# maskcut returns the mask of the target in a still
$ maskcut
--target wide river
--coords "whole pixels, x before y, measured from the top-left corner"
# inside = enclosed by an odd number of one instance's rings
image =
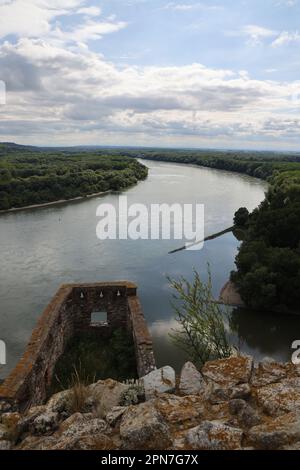
[[[7,366],[1,367],[0,371],[2,379],[16,363],[23,351],[39,316],[61,283],[126,279],[137,282],[146,319],[153,336],[157,365],[169,364],[179,368],[184,359],[183,354],[173,346],[169,338],[169,333],[176,324],[170,303],[171,293],[166,276],[177,277],[182,275],[191,280],[193,266],[206,277],[208,261],[211,267],[215,296],[219,293],[233,267],[239,243],[231,233],[212,241],[206,242],[203,249],[198,251],[184,251],[171,255],[167,252],[183,244],[180,240],[160,241],[98,240],[96,236],[96,208],[101,203],[111,203],[117,206],[118,194],[109,194],[103,197],[39,209],[6,214],[0,217],[0,337],[7,345]],[[234,173],[183,165],[146,161],[149,171],[149,178],[127,191],[128,203],[142,203],[148,206],[153,203],[200,203],[205,205],[205,234],[209,235],[231,226],[234,213],[242,205],[251,210],[263,200],[266,184],[256,179]],[[242,349],[251,353],[257,358],[267,356],[288,360],[291,354],[291,344],[300,332],[300,317],[266,315],[260,312],[234,311],[235,321]]]

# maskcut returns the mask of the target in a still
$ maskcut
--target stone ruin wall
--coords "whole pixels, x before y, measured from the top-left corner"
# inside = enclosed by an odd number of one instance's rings
[[[47,391],[52,379],[53,373],[57,360],[63,353],[69,340],[78,332],[91,331],[102,336],[109,337],[115,328],[123,328],[131,332],[135,348],[138,377],[143,377],[156,367],[151,338],[144,317],[141,305],[136,293],[137,289],[135,284],[127,282],[115,282],[113,283],[77,284],[63,285],[56,294],[39,319],[23,356],[17,365],[0,387],[0,399],[15,403],[21,408],[43,403],[47,397]],[[107,312],[107,323],[91,323],[91,313],[101,311]]]

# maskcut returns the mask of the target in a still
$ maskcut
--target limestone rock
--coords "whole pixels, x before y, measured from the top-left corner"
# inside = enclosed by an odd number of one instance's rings
[[[172,442],[169,428],[160,412],[154,406],[153,402],[148,402],[135,406],[130,406],[123,415],[120,427],[120,435],[123,440],[123,447],[126,449],[132,449],[136,450],[143,449],[156,449],[154,450],[166,449],[170,446]]]
[[[43,405],[39,406],[36,406],[31,408],[22,418],[18,423],[19,432],[20,434],[28,432],[32,425],[34,421],[38,416],[44,414],[42,413],[46,412],[46,407]]]
[[[265,413],[274,417],[293,411],[300,410],[300,378],[294,378],[288,379],[259,388],[256,393],[258,405],[262,407]]]
[[[154,397],[160,393],[171,393],[175,391],[175,373],[174,369],[169,366],[162,367],[164,368],[154,370],[147,375],[142,378],[143,383],[145,391],[146,401]]]
[[[112,408],[110,412],[107,413],[106,417],[106,421],[107,421],[109,425],[114,427],[121,418],[127,408],[126,407],[118,406],[113,408]]]
[[[54,430],[58,427],[59,417],[58,412],[47,411],[46,412],[36,417],[33,422],[32,427],[32,432],[38,434],[44,434]]]
[[[261,419],[256,411],[247,403],[241,399],[234,399],[229,402],[228,407],[229,405],[229,410],[231,414],[237,416],[237,419],[240,426],[248,429],[261,423]]]
[[[112,450],[117,448],[113,440],[104,434],[97,434],[95,435],[86,435],[78,437],[74,436],[75,437],[64,438],[60,439],[52,448],[52,450],[78,450],[76,451],[83,450]]]
[[[167,423],[180,427],[188,425],[191,426],[197,424],[204,415],[205,411],[202,399],[196,396],[188,396],[180,397],[175,395],[163,394],[154,400],[155,407],[160,412]]]
[[[203,421],[200,425],[189,430],[186,436],[186,441],[193,449],[202,450],[233,450],[240,449],[243,432],[241,429],[228,426],[218,421]]]
[[[37,436],[29,435],[17,446],[17,450],[52,450],[57,443],[57,438],[56,438],[52,436]]]
[[[62,436],[63,438],[67,437],[78,438],[85,435],[90,435],[101,434],[105,432],[109,432],[109,428],[106,422],[99,418],[95,418],[90,415],[86,416],[77,412],[76,417],[72,416],[73,420],[69,419],[67,424],[66,420],[63,424],[62,431]]]
[[[259,363],[257,367],[255,367],[251,380],[251,384],[255,387],[260,387],[274,383],[278,382],[287,376],[287,372],[285,366],[272,360],[268,358],[268,360],[265,360]]]
[[[17,412],[6,412],[8,413],[3,413],[1,417],[1,423],[5,425],[7,427],[11,429],[16,427],[21,419],[21,415]]]
[[[300,417],[299,413],[288,413],[273,420],[265,424],[259,425],[254,427],[249,431],[248,436],[250,443],[260,449],[267,450],[272,450],[279,449],[286,445],[291,445],[300,440]]]
[[[179,385],[179,393],[183,395],[195,395],[200,394],[204,392],[206,387],[206,383],[201,374],[194,365],[194,364],[190,362],[186,362],[183,367],[181,371]]]
[[[99,417],[104,418],[109,411],[114,407],[119,405],[121,398],[123,394],[130,386],[110,379],[103,381],[99,381],[95,384],[93,384],[88,387],[91,394],[94,400],[97,413]]]
[[[5,450],[11,450],[12,445],[10,441],[6,440],[2,440],[1,442],[0,440],[0,451]]]
[[[207,362],[202,369],[202,373],[204,377],[208,379],[214,383],[216,383],[225,388],[234,387],[241,384],[248,383],[250,379],[253,366],[253,359],[248,356],[236,356],[221,360],[211,361]]]
[[[59,392],[52,396],[48,402],[47,401],[46,407],[48,411],[61,413],[63,412],[67,412],[69,404],[71,390],[66,390],[65,391]]]
[[[8,403],[8,402],[4,400],[0,400],[0,416],[2,413],[11,412],[13,407],[11,403]]]
[[[6,426],[2,424],[0,424],[0,440],[9,440],[9,432]]]

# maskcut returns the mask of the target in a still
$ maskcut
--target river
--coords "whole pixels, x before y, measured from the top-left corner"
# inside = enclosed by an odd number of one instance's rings
[[[170,364],[178,369],[184,360],[184,355],[171,344],[168,333],[176,325],[170,303],[171,293],[166,276],[176,277],[182,275],[191,280],[193,266],[205,277],[209,261],[211,269],[215,296],[219,293],[234,266],[234,260],[239,243],[231,233],[212,241],[206,242],[203,249],[198,251],[183,251],[170,256],[169,251],[182,245],[181,241],[113,240],[99,241],[96,236],[96,209],[101,202],[117,204],[118,194],[109,194],[104,196],[66,204],[1,215],[0,220],[0,338],[7,343],[7,365],[0,368],[2,379],[15,365],[23,351],[39,316],[61,283],[127,279],[136,282],[144,313],[153,337],[157,365]],[[246,206],[250,211],[263,200],[266,183],[244,175],[211,169],[168,163],[143,161],[149,168],[149,178],[126,191],[129,204],[139,202],[148,206],[153,203],[201,203],[205,205],[205,235],[210,235],[232,225],[233,214],[239,207]],[[291,354],[291,344],[300,332],[300,318],[294,317],[267,315],[260,312],[234,311],[235,321],[243,350],[251,353],[256,357],[272,356],[277,359],[288,360]]]

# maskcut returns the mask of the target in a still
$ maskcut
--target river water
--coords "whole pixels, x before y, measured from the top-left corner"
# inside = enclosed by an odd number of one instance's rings
[[[176,324],[170,303],[171,293],[166,276],[176,277],[182,275],[191,280],[193,266],[206,277],[208,261],[212,272],[214,291],[217,296],[234,266],[234,260],[239,243],[231,233],[212,241],[206,242],[203,249],[198,251],[183,251],[170,256],[169,251],[182,245],[182,241],[114,240],[99,241],[96,236],[96,209],[100,203],[111,203],[117,206],[118,194],[109,194],[103,197],[27,211],[5,214],[0,217],[0,339],[5,341],[7,348],[7,365],[0,368],[0,378],[5,376],[21,356],[37,319],[61,283],[78,282],[91,282],[107,280],[130,280],[136,282],[146,319],[153,336],[157,365],[171,364],[178,369],[184,360],[184,355],[173,346],[169,338],[169,332]],[[149,178],[126,191],[129,203],[142,203],[148,205],[155,203],[200,203],[205,205],[205,234],[209,235],[231,226],[234,212],[243,205],[251,210],[263,200],[266,184],[259,180],[239,174],[185,165],[144,161],[149,168]],[[291,343],[300,335],[300,318],[268,315],[259,312],[235,311],[235,322],[243,350],[251,353],[256,357],[272,356],[279,359],[288,360],[291,354]]]

